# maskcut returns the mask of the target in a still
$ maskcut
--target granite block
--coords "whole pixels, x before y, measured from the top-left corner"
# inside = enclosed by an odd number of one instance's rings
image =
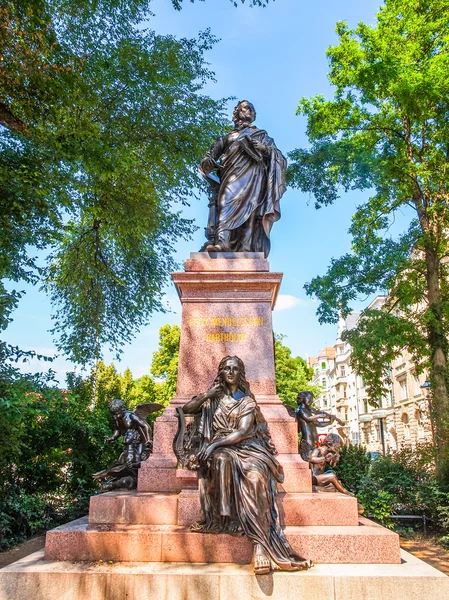
[[[244,537],[238,538],[227,535],[201,534],[190,532],[187,527],[167,525],[107,525],[87,526],[87,519],[83,519],[47,532],[46,549],[46,558],[52,560],[100,560],[153,562],[164,561],[187,562],[224,562],[243,563],[251,561],[251,543]],[[285,535],[296,552],[318,563],[400,563],[399,535],[361,518],[362,525],[357,527],[345,526],[306,526],[302,527],[288,526],[285,530]]]

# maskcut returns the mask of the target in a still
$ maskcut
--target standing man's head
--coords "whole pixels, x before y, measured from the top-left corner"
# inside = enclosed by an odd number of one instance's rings
[[[256,118],[256,112],[253,104],[247,100],[243,100],[238,103],[234,109],[233,116],[233,121],[236,127],[241,127],[247,125],[247,126],[251,125]]]

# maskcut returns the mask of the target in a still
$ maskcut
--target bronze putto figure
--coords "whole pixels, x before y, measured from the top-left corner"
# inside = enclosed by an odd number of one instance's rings
[[[93,474],[93,478],[101,482],[101,491],[108,491],[119,489],[135,489],[137,485],[137,471],[141,463],[147,459],[152,449],[152,435],[151,428],[146,420],[148,415],[163,408],[161,404],[151,403],[143,403],[139,405],[132,411],[128,410],[124,402],[120,399],[114,399],[109,403],[109,408],[114,418],[115,430],[112,436],[105,438],[105,443],[114,442],[123,436],[124,450],[117,461],[104,470]]]

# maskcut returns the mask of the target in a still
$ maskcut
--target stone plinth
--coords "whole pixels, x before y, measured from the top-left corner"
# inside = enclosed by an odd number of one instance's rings
[[[449,577],[406,552],[401,551],[402,564],[388,565],[369,565],[365,564],[335,565],[319,564],[309,571],[292,573],[279,572],[255,577],[250,566],[225,563],[205,564],[129,562],[112,564],[95,562],[58,562],[43,560],[43,552],[38,552],[0,570],[0,600],[28,599],[43,600],[138,600],[146,599],[159,600],[233,600],[240,598],[247,600],[407,600],[421,600],[426,597],[435,600],[446,600],[449,596]]]
[[[157,562],[180,562],[203,563],[226,562],[248,565],[252,560],[252,543],[245,537],[235,537],[225,534],[214,535],[193,533],[188,527],[171,525],[88,524],[86,517],[47,532],[45,555],[47,560],[120,561]],[[394,564],[400,562],[399,538],[396,534],[365,519],[360,519],[360,526],[287,526],[284,532],[293,549],[299,554],[311,559],[314,563],[359,563]]]
[[[199,492],[193,489],[185,489],[179,494],[165,494],[146,492],[111,492],[91,497],[88,521],[90,525],[108,524],[113,525],[181,525],[188,526],[201,519]],[[356,499],[339,493],[327,493],[323,494],[311,493],[279,493],[277,500],[281,522],[288,526],[358,526],[359,518]]]
[[[249,565],[234,565],[227,563],[204,564],[127,562],[114,564],[91,562],[59,562],[43,560],[43,552],[38,552],[0,570],[0,600],[26,599],[41,600],[63,599],[68,600],[140,600],[145,597],[154,600],[232,600],[239,598],[250,600],[297,600],[301,598],[313,600],[420,600],[427,597],[433,600],[446,600],[449,596],[449,577],[406,552],[401,551],[402,564],[390,565],[329,565],[321,564],[306,572],[288,573],[277,572],[273,574],[255,577]]]
[[[141,467],[138,480],[138,490],[144,492],[181,492],[186,483],[176,475],[176,461],[171,447],[177,428],[176,408],[183,405],[195,395],[208,389],[216,376],[219,362],[225,355],[237,355],[243,360],[252,391],[268,423],[270,433],[279,455],[279,460],[284,467],[285,479],[280,490],[288,492],[312,492],[311,475],[307,465],[297,454],[297,426],[276,394],[274,362],[274,345],[271,313],[276,301],[282,277],[282,273],[270,273],[268,262],[261,253],[192,253],[185,265],[185,271],[172,275],[182,306],[182,319],[178,374],[177,393],[163,414],[154,424],[153,454]]]

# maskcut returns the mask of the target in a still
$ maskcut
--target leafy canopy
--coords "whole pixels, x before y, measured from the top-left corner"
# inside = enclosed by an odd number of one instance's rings
[[[291,351],[283,342],[284,336],[280,334],[275,334],[275,372],[277,392],[282,402],[296,407],[296,400],[297,394],[301,391],[308,390],[312,392],[315,396],[319,394],[320,389],[316,386],[311,384],[313,373],[313,369],[307,366],[307,362],[302,357],[292,357]]]
[[[214,78],[203,57],[216,41],[207,30],[194,39],[179,39],[136,28],[149,9],[150,1],[88,0],[77,2],[33,1],[5,1],[0,8],[0,56],[0,190],[1,204],[0,278],[15,281],[43,282],[52,299],[58,348],[74,361],[88,363],[99,357],[105,343],[118,353],[154,310],[163,310],[160,291],[174,265],[171,257],[174,240],[188,237],[194,229],[193,223],[181,217],[179,208],[193,197],[198,184],[195,166],[204,149],[225,125],[222,101],[214,101],[200,92],[205,83]],[[3,288],[1,306],[3,311],[13,308],[18,292],[8,293]],[[50,256],[44,268],[33,256],[29,249],[45,250]]]
[[[327,273],[312,280],[306,287],[309,294],[317,296],[320,301],[318,312],[320,322],[335,322],[340,312],[349,313],[356,299],[381,291],[390,291],[390,296],[383,310],[370,309],[363,313],[358,328],[345,335],[357,349],[356,363],[359,369],[369,365],[363,373],[373,398],[382,393],[389,361],[401,348],[408,347],[419,365],[429,365],[431,350],[428,343],[427,324],[437,316],[441,330],[447,333],[447,318],[449,313],[446,257],[448,250],[447,242],[449,183],[447,173],[449,150],[449,107],[447,91],[449,82],[449,0],[388,0],[378,14],[377,24],[371,27],[362,23],[352,30],[343,21],[337,24],[338,44],[327,51],[330,64],[329,79],[335,90],[332,101],[320,96],[301,100],[297,112],[307,116],[310,148],[291,151],[290,184],[313,194],[317,208],[334,203],[342,192],[357,189],[372,195],[357,208],[351,223],[352,251],[332,261]],[[436,257],[440,297],[439,314],[432,313],[428,281],[428,254]],[[391,232],[395,219],[409,222],[397,236]]]
[[[314,195],[317,207],[335,202],[342,190],[359,189],[372,195],[357,208],[351,224],[352,251],[332,261],[327,273],[312,280],[306,287],[308,293],[316,295],[320,301],[318,313],[321,322],[336,321],[339,313],[348,314],[355,299],[381,291],[389,292],[382,310],[372,307],[363,313],[357,328],[343,336],[355,347],[351,362],[365,381],[368,392],[373,401],[385,392],[390,378],[390,361],[405,347],[417,362],[417,371],[429,368],[432,382],[431,415],[434,425],[439,480],[449,482],[449,440],[448,341],[449,293],[448,282],[449,180],[448,176],[449,154],[449,0],[387,0],[379,11],[376,26],[361,24],[352,30],[343,21],[337,24],[338,44],[328,50],[330,65],[329,79],[335,90],[333,99],[329,101],[320,96],[301,100],[298,111],[307,116],[310,148],[291,152],[290,183]],[[391,229],[397,217],[406,224],[397,236]]]

